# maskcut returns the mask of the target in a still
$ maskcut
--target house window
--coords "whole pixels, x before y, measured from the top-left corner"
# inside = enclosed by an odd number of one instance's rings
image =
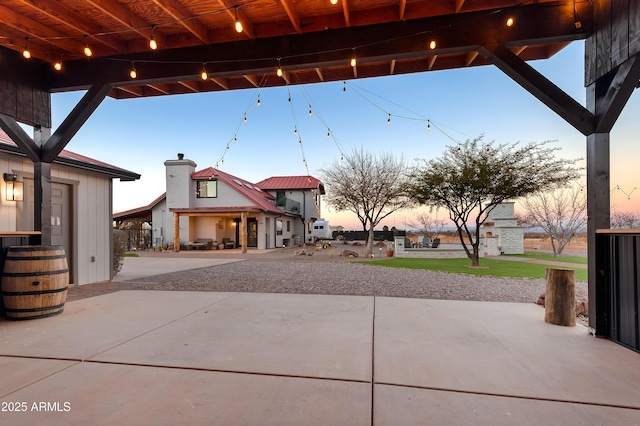
[[[287,232],[290,232],[291,231],[290,222],[291,221],[287,220]]]
[[[282,235],[283,233],[283,225],[282,220],[278,219],[276,221],[276,235]]]
[[[217,180],[202,180],[197,182],[197,198],[213,198],[217,197]]]

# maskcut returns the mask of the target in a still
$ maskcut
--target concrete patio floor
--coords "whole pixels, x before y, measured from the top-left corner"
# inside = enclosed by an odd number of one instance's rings
[[[563,327],[545,324],[543,308],[529,304],[390,298],[379,297],[126,290],[68,302],[62,315],[19,323],[0,318],[0,425],[64,425],[87,424],[152,425],[201,424],[230,425],[361,425],[640,424],[640,355],[610,341],[591,337],[583,326]]]

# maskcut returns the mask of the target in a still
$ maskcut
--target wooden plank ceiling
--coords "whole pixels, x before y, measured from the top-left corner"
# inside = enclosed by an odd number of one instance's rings
[[[0,4],[0,45],[22,53],[27,48],[33,61],[42,60],[43,87],[52,92],[86,89],[94,84],[106,83],[112,87],[109,95],[116,98],[140,97],[320,82],[485,65],[489,62],[478,53],[481,46],[501,43],[525,61],[548,58],[574,40],[587,38],[591,32],[592,8],[590,1],[502,0],[336,0],[278,0],[3,0]],[[157,42],[157,50],[150,47],[150,40]],[[90,58],[83,53],[87,46],[91,51]],[[243,27],[238,33],[236,21]],[[61,70],[53,69],[59,61]],[[279,67],[283,76],[276,75]]]

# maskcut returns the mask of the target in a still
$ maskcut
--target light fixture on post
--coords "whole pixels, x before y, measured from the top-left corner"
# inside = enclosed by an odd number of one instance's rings
[[[14,173],[4,173],[3,177],[6,185],[5,195],[6,201],[23,201],[23,182],[17,181],[17,175]]]

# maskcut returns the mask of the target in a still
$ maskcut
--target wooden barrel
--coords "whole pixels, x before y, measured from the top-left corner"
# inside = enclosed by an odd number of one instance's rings
[[[10,246],[5,261],[1,284],[2,294],[7,318],[14,320],[24,320],[42,318],[58,314],[63,311],[66,299],[69,280],[68,262],[63,246]]]

